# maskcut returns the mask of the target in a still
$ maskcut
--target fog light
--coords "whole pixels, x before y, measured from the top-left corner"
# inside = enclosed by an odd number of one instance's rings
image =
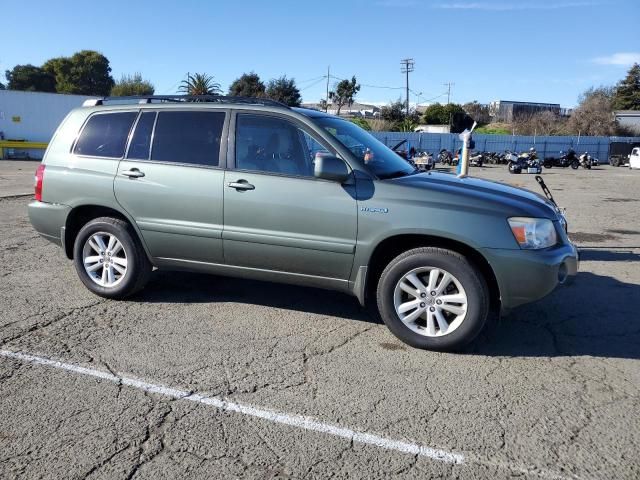
[[[562,284],[566,281],[568,274],[568,269],[565,261],[560,266],[558,272],[558,281],[561,285]]]

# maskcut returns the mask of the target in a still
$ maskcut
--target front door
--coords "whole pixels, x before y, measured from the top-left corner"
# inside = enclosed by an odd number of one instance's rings
[[[183,260],[217,263],[223,263],[222,242],[223,189],[224,171],[220,166],[221,141],[225,123],[225,111],[199,110],[180,111],[176,110],[149,111],[144,109],[138,120],[125,158],[120,162],[114,184],[115,198],[135,221],[152,256],[160,260]]]
[[[235,141],[231,149],[235,161],[230,169],[225,172],[224,189],[224,226],[223,239],[226,264],[230,265],[346,280],[350,276],[355,248],[357,231],[357,209],[354,186],[344,186],[337,182],[313,178],[313,147],[323,143],[303,127],[283,117],[268,115],[239,113],[236,118]]]

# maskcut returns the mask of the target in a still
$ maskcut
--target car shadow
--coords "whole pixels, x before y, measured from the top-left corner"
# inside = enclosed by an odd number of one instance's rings
[[[581,356],[640,359],[640,285],[620,281],[611,277],[581,271],[573,284],[560,287],[546,298],[538,302],[520,307],[501,319],[490,321],[479,337],[462,353],[469,355],[516,357],[548,357]],[[352,321],[381,324],[379,316],[370,309],[362,308],[354,297],[339,292],[259,281],[192,273],[157,271],[146,289],[136,296],[136,300],[160,303],[202,303],[217,302],[259,305],[340,318]]]
[[[196,273],[165,271],[156,271],[145,289],[135,296],[137,300],[155,303],[244,303],[317,314],[370,323],[381,323],[377,316],[362,308],[356,298],[341,292],[277,283]]]
[[[485,330],[467,353],[492,356],[531,357],[589,356],[611,358],[640,359],[640,285],[623,282],[611,277],[598,275],[588,272],[580,272],[573,284],[556,289],[550,296],[536,303],[520,307]]]

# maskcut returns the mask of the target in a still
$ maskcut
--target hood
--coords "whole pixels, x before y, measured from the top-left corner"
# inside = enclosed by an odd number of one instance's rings
[[[543,218],[557,219],[557,211],[555,206],[545,197],[529,190],[493,181],[472,177],[459,178],[455,175],[447,173],[427,172],[398,178],[391,180],[399,184],[419,188],[446,195],[452,203],[477,206],[479,203],[490,204],[504,212],[513,215],[529,216]]]

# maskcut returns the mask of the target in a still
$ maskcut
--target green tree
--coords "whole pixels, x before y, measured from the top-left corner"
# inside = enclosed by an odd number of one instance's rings
[[[408,116],[401,122],[397,125],[397,129],[402,132],[411,132],[415,131],[415,130],[418,125],[418,124],[415,120],[415,119],[410,116]]]
[[[489,113],[489,109],[488,105],[482,104],[475,100],[472,102],[468,102],[462,106],[463,110],[476,122],[481,125],[488,124],[491,120]]]
[[[215,82],[214,77],[203,73],[196,73],[192,75],[188,74],[187,79],[183,80],[179,88],[180,90],[188,95],[198,96],[205,95],[218,95],[222,93],[219,83]]]
[[[289,79],[285,76],[279,78],[270,80],[266,89],[266,95],[267,97],[285,104],[289,106],[300,106],[301,100],[300,90],[297,87],[293,78]]]
[[[0,84],[0,90],[5,90],[5,86],[1,81]]]
[[[405,105],[399,98],[398,100],[382,107],[380,113],[380,117],[384,120],[391,123],[398,123],[402,122],[405,118]]]
[[[361,87],[357,82],[354,75],[351,80],[342,80],[335,85],[335,90],[329,93],[329,97],[337,107],[337,113],[339,116],[342,106],[346,105],[350,108],[354,101],[355,96],[359,91]]]
[[[365,130],[370,131],[372,130],[371,126],[367,120],[363,118],[359,117],[351,118],[351,122],[357,125]]]
[[[123,75],[119,81],[117,81],[111,90],[110,96],[132,96],[153,95],[155,91],[154,86],[148,81],[143,79],[140,73],[136,73],[132,75]]]
[[[12,70],[8,70],[4,73],[8,83],[7,88],[11,90],[33,91],[44,92],[55,92],[55,81],[54,77],[39,67],[29,64],[25,65],[16,65]]]
[[[252,72],[243,74],[232,83],[229,88],[229,95],[247,97],[264,97],[266,90],[265,84],[261,80],[258,74],[252,71]]]
[[[98,52],[90,50],[82,50],[69,57],[60,57],[51,59],[43,65],[43,69],[55,77],[56,91],[63,93],[105,96],[109,95],[115,83],[111,75],[111,69],[108,58]]]
[[[423,120],[426,124],[437,125],[449,125],[449,115],[444,106],[440,103],[436,103],[428,106],[425,110],[423,114]]]
[[[599,136],[606,136],[615,135],[618,130],[618,125],[612,113],[612,105],[615,93],[614,88],[608,87],[601,87],[597,88],[590,88],[580,96],[578,107],[573,110],[572,114],[567,123],[567,128],[570,133],[575,134]]]
[[[628,72],[626,77],[617,84],[611,107],[615,110],[640,110],[640,64],[635,63]]]
[[[54,77],[55,81],[56,91],[63,93],[73,93],[74,87],[71,82],[71,75],[72,63],[70,57],[56,57],[46,61],[41,68]]]
[[[466,113],[462,106],[455,104],[442,105],[437,103],[427,107],[423,115],[423,120],[426,124],[437,125],[451,125],[451,132],[458,133],[466,128],[470,128],[473,123],[473,119]]]

